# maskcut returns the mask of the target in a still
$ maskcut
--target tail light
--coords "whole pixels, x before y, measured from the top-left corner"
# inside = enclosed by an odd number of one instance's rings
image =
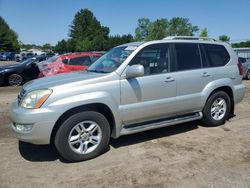
[[[243,67],[242,63],[238,60],[238,64],[239,74],[242,75],[243,75]]]

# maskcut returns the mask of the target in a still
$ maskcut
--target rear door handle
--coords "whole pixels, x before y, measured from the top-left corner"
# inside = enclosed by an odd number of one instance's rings
[[[165,81],[165,82],[169,83],[167,82],[171,82],[175,81],[175,79],[171,77],[167,77]]]
[[[202,75],[202,77],[207,77],[212,76],[206,72],[205,71]]]

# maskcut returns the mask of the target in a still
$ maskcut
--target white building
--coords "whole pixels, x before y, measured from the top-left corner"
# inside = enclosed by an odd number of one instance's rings
[[[239,57],[242,57],[250,59],[250,48],[234,48],[235,51]]]

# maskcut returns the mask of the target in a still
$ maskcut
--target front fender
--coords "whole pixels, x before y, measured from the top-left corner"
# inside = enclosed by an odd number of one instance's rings
[[[96,103],[100,103],[105,105],[110,109],[113,114],[114,119],[115,123],[115,126],[113,126],[112,134],[111,136],[115,138],[118,137],[119,133],[119,128],[117,131],[116,127],[121,127],[122,122],[120,116],[119,118],[118,106],[118,102],[114,99],[112,95],[111,95],[107,92],[99,91],[101,92],[95,92],[80,94],[67,97],[54,101],[47,105],[48,108],[58,111],[60,111],[60,116],[62,115],[69,110],[74,108],[77,107]]]

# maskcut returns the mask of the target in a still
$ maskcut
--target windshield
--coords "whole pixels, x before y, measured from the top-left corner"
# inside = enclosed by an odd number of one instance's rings
[[[22,61],[21,64],[26,64],[26,65],[35,61],[35,59],[33,58],[29,58],[29,59]]]
[[[92,72],[106,73],[110,73],[116,70],[127,58],[137,47],[138,46],[120,46],[122,47],[118,47],[114,48],[100,58],[89,67],[87,71]]]

